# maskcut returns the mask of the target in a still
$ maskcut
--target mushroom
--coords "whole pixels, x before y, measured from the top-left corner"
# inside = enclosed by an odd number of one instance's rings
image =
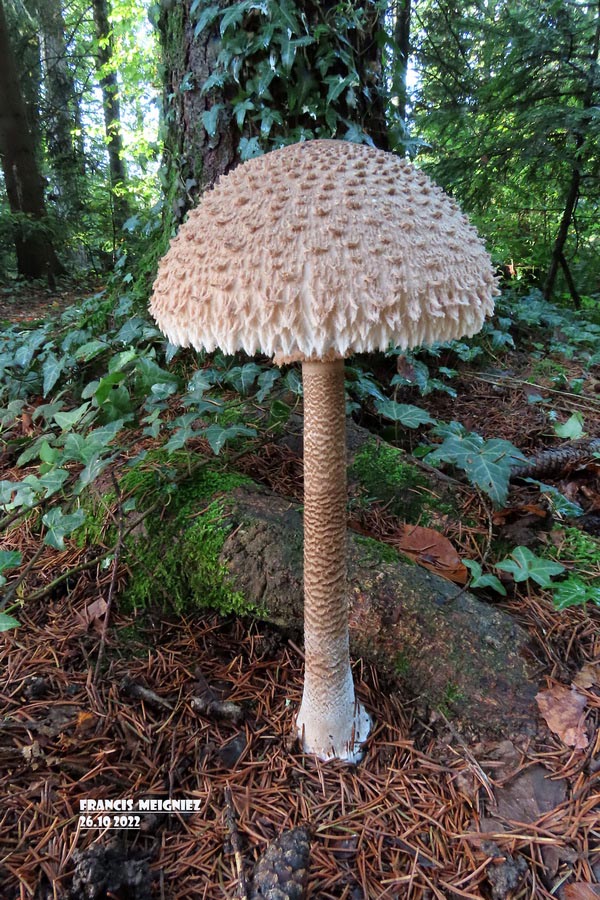
[[[344,358],[357,352],[411,347],[475,334],[492,311],[496,285],[491,263],[480,238],[454,202],[410,163],[394,155],[363,145],[333,140],[316,140],[287,146],[243,163],[221,179],[189,215],[159,266],[149,310],[172,343],[197,349],[269,354],[278,365],[301,361],[304,399],[304,598],[305,682],[296,724],[305,751],[324,759],[359,760],[371,726],[370,716],[356,698],[350,665],[346,584],[346,476]]]

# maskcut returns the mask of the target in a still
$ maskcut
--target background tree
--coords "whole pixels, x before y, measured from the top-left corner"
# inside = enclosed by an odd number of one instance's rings
[[[130,210],[127,194],[127,176],[123,150],[118,78],[113,63],[114,49],[111,25],[110,26],[108,0],[93,0],[93,12],[97,38],[96,49],[97,65],[103,100],[103,108],[109,164],[110,181],[113,215],[113,229],[116,234],[130,214]]]
[[[548,296],[553,289],[558,261],[563,266],[572,295],[577,299],[575,283],[583,269],[599,272],[600,264],[596,249],[598,199],[598,119],[591,111],[598,101],[598,5],[548,0],[534,6],[520,2],[491,5],[479,1],[464,5],[445,0],[424,0],[415,7],[415,39],[420,79],[415,98],[415,126],[430,145],[421,158],[437,180],[456,194],[487,235],[499,261],[513,256],[521,263],[550,272],[545,285]]]
[[[181,3],[163,2],[158,23],[163,51],[165,79],[166,173],[170,205],[179,220],[200,192],[234,164],[280,144],[313,137],[341,137],[367,141],[388,149],[390,142],[382,49],[389,39],[385,29],[385,6],[380,3],[342,4],[335,2],[264,2],[214,3],[185,0]]]
[[[47,157],[52,173],[52,188],[58,212],[66,216],[81,213],[83,207],[82,182],[85,166],[82,152],[83,148],[76,138],[81,122],[81,111],[67,44],[66,26],[60,0],[35,0],[35,10],[40,26],[44,79],[44,101],[42,113],[45,126]]]
[[[25,103],[20,86],[16,61],[11,43],[3,5],[0,1],[0,151],[6,191],[13,219],[13,233],[19,274],[31,279],[45,275],[51,279],[64,270],[54,251],[47,221],[44,197],[44,182],[37,163],[34,141]]]

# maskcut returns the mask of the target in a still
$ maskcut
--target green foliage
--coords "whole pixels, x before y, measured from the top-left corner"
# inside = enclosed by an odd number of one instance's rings
[[[494,575],[490,573],[483,573],[482,567],[476,560],[468,559],[463,559],[462,561],[469,571],[471,575],[471,579],[469,584],[470,588],[479,589],[490,588],[503,596],[506,596],[506,590],[501,581]]]
[[[576,228],[571,228],[565,254],[581,293],[598,278],[599,262],[595,247],[598,237],[598,184],[592,173],[597,172],[600,119],[595,113],[599,98],[597,68],[598,8],[591,5],[544,0],[533,5],[522,0],[500,5],[482,3],[458,4],[442,0],[424,0],[420,5],[413,40],[419,76],[412,103],[417,129],[424,141],[420,159],[437,181],[449,190],[470,213],[487,238],[493,254],[499,261],[513,260],[522,267],[523,283],[535,275],[535,267],[546,269],[565,206],[565,200],[574,170],[581,172]]]
[[[517,583],[530,579],[536,582],[542,588],[551,588],[553,577],[564,572],[564,566],[534,554],[526,547],[519,546],[514,549],[509,558],[496,563],[495,567],[499,570],[509,572]]]
[[[219,35],[220,47],[216,65],[202,86],[204,94],[217,88],[227,102],[215,102],[202,114],[202,123],[210,138],[216,135],[220,115],[232,116],[240,132],[239,153],[243,161],[274,146],[315,137],[342,137],[348,140],[368,142],[374,105],[388,103],[382,80],[377,75],[377,65],[382,66],[384,47],[391,48],[392,40],[386,29],[387,4],[378,1],[368,4],[333,4],[316,17],[306,15],[300,6],[290,0],[243,0],[229,5],[192,3],[190,10],[197,38],[208,30]],[[404,130],[390,127],[390,135],[396,134],[399,142],[407,136]],[[373,58],[373,71],[365,73],[365,62]],[[395,112],[390,104],[388,111],[392,125]]]
[[[453,422],[447,425],[440,425],[433,429],[433,434],[443,439],[442,443],[429,453],[426,458],[428,463],[433,464],[447,462],[463,470],[471,483],[483,491],[499,506],[503,505],[507,499],[511,467],[516,463],[524,461],[525,457],[511,442],[501,439],[484,440],[479,434],[468,432],[459,422]]]

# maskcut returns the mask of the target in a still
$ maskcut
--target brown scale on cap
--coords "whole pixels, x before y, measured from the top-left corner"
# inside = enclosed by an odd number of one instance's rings
[[[451,199],[406,161],[363,145],[326,140],[288,146],[244,163],[222,179],[188,218],[159,266],[150,312],[173,343],[211,350],[262,352],[273,356],[278,363],[295,360],[344,357],[354,352],[410,346],[474,334],[491,311],[496,290],[492,267],[479,237]],[[237,305],[231,295],[251,297],[252,316],[243,323],[232,321]],[[271,308],[274,302],[290,308],[285,334],[278,333]],[[340,317],[324,315],[323,304],[334,296]],[[348,312],[354,307],[360,311],[351,327]]]

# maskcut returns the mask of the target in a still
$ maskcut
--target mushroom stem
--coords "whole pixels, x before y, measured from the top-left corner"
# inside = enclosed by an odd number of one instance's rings
[[[344,371],[344,360],[303,362],[304,422],[304,608],[305,676],[303,698],[296,722],[305,751],[326,759],[334,757],[354,762],[361,758],[360,745],[367,737],[370,729],[370,717],[356,699],[349,659],[348,608],[346,593],[346,504],[347,500]]]

